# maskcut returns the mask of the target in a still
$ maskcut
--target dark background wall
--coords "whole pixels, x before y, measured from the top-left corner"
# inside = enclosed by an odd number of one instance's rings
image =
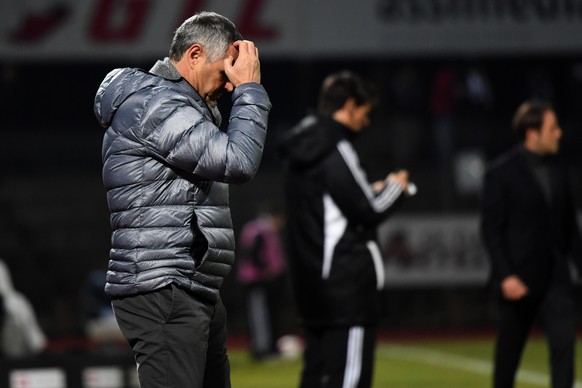
[[[266,199],[282,201],[281,164],[275,154],[276,141],[314,106],[319,85],[327,73],[343,69],[355,70],[374,81],[381,93],[381,103],[374,113],[372,126],[363,133],[357,144],[371,179],[381,178],[392,168],[407,167],[421,194],[406,204],[402,215],[436,215],[477,214],[479,197],[476,191],[460,191],[454,176],[454,156],[464,151],[477,152],[487,161],[515,143],[508,124],[518,103],[532,96],[549,98],[554,101],[564,131],[563,154],[572,167],[572,179],[577,202],[581,197],[582,142],[580,108],[582,104],[582,57],[572,54],[553,56],[436,56],[340,58],[308,60],[262,59],[262,78],[273,102],[268,140],[260,172],[252,183],[231,188],[232,213],[236,232]],[[85,307],[80,294],[92,271],[104,272],[107,265],[110,233],[104,191],[100,181],[102,131],[92,113],[93,96],[105,74],[114,67],[132,66],[150,68],[156,57],[138,63],[125,60],[101,62],[69,61],[0,61],[0,104],[2,111],[0,151],[0,255],[9,265],[17,288],[29,297],[38,313],[42,325],[52,339],[82,336]],[[386,298],[387,314],[385,328],[453,329],[490,327],[494,318],[483,283],[463,286],[421,286],[390,289]],[[235,279],[232,275],[225,283],[223,295],[230,315],[231,331],[244,331],[244,308]],[[435,97],[437,79],[450,77],[449,98]],[[292,300],[285,314],[286,326],[291,330],[295,327]],[[228,114],[228,96],[223,96],[222,109]],[[445,108],[436,108],[435,99],[440,101]]]

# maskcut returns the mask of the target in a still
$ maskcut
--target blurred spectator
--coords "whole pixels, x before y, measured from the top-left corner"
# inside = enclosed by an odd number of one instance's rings
[[[284,215],[280,212],[275,210],[259,214],[255,219],[248,222],[243,226],[239,237],[238,276],[238,281],[245,286],[245,293],[248,311],[248,321],[252,356],[257,359],[262,359],[278,355],[277,340],[279,336],[279,327],[277,323],[277,305],[281,302],[275,297],[282,294],[278,288],[281,282],[286,266],[280,236],[280,232],[284,225]]]
[[[21,358],[38,354],[44,350],[47,342],[45,335],[38,323],[32,306],[25,296],[13,288],[10,272],[4,261],[0,260],[0,295],[2,302],[1,349],[2,355],[7,358]]]

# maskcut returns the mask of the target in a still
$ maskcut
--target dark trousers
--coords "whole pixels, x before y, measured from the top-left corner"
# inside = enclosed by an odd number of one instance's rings
[[[494,388],[509,388],[514,387],[515,376],[528,335],[534,322],[538,317],[549,346],[551,373],[551,387],[556,388],[572,388],[574,379],[575,320],[574,311],[574,302],[571,290],[568,286],[552,285],[544,296],[537,298],[528,296],[518,302],[511,302],[504,299],[499,301],[499,326],[495,352],[494,375]]]
[[[304,332],[305,347],[304,352],[304,362],[300,386],[302,388],[371,388],[372,381],[375,347],[377,331],[376,327],[362,326],[354,326],[352,327],[326,328],[305,327]]]
[[[141,388],[230,388],[230,368],[226,350],[226,313],[221,300],[214,304],[198,299],[188,292],[174,285],[170,285],[162,289],[146,294],[113,300],[112,305],[119,325],[135,354]]]

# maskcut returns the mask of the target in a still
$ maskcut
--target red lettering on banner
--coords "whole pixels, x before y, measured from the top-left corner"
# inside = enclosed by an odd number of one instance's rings
[[[275,28],[268,26],[260,25],[259,18],[263,5],[263,0],[246,0],[246,2],[241,13],[240,21],[237,23],[239,30],[245,39],[272,39],[278,34]]]
[[[151,6],[151,0],[101,0],[96,11],[90,30],[91,37],[97,41],[105,42],[112,41],[130,41],[135,40],[144,24],[146,18],[145,17]],[[119,23],[115,19],[119,17],[122,12],[122,17]],[[115,20],[115,26],[113,20]]]
[[[10,36],[10,40],[14,42],[21,43],[37,42],[47,37],[65,23],[69,17],[71,13],[70,7],[66,7],[62,5],[56,5],[41,13],[29,12],[25,16],[20,22],[14,32]]]

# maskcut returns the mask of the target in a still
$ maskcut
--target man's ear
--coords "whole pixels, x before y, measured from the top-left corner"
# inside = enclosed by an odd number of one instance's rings
[[[190,67],[197,64],[201,57],[203,53],[203,49],[201,45],[197,44],[194,44],[186,51],[185,56],[187,59],[188,63]]]
[[[351,97],[348,97],[341,108],[337,110],[332,114],[332,118],[337,121],[346,126],[351,128],[352,123],[352,119],[354,110],[357,105],[355,99]]]
[[[348,97],[344,103],[343,107],[342,108],[343,110],[350,111],[354,109],[357,105],[355,99],[352,97]]]
[[[539,138],[541,130],[533,128],[529,128],[527,129],[526,129],[523,143],[526,149],[530,150],[531,151],[536,152],[538,145]]]
[[[525,138],[526,140],[529,139],[533,140],[537,138],[539,136],[540,130],[535,128],[527,128],[525,131]]]

